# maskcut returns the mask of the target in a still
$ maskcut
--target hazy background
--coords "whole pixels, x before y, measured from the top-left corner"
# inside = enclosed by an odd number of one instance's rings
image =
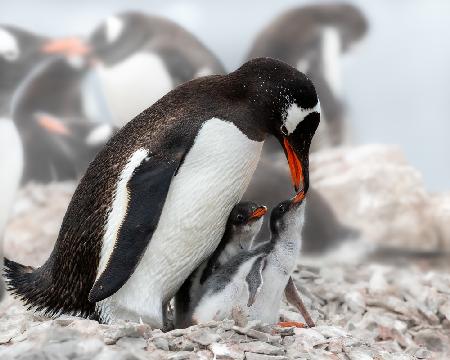
[[[347,1],[359,5],[369,20],[370,28],[367,36],[344,61],[343,86],[348,115],[354,129],[354,140],[359,143],[381,143],[400,144],[413,165],[423,173],[429,191],[449,190],[450,178],[450,120],[450,0],[398,0],[368,1]],[[159,1],[155,0],[139,1],[112,0],[95,2],[84,0],[65,2],[58,0],[25,1],[21,0],[10,1],[0,0],[0,23],[15,24],[37,32],[54,36],[77,34],[86,35],[106,16],[122,10],[143,10],[149,13],[160,14],[176,21],[199,37],[220,59],[230,71],[240,65],[247,52],[256,33],[282,12],[294,6],[311,3],[307,1],[284,0],[280,1],[221,1],[199,0]]]

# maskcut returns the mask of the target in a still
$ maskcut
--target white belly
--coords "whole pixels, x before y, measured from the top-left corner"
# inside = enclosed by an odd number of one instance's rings
[[[110,67],[99,66],[97,69],[97,75],[104,93],[113,121],[117,126],[121,127],[137,115],[150,106],[173,88],[172,80],[166,67],[160,57],[151,53],[136,53],[117,65]]]
[[[193,322],[198,324],[213,321],[218,321],[226,319],[232,319],[234,311],[239,312],[241,316],[248,317],[248,311],[249,309],[247,305],[249,297],[248,287],[246,282],[246,278],[257,258],[258,257],[253,257],[240,265],[239,269],[228,284],[225,287],[222,291],[213,294],[210,292],[206,292],[200,300],[194,310],[192,316]]]
[[[8,219],[9,214],[12,207],[17,190],[20,184],[23,168],[23,151],[20,137],[16,128],[12,121],[9,119],[0,119],[0,172],[1,176],[0,183],[0,240],[2,237],[4,228]]]
[[[232,208],[241,198],[247,187],[258,162],[263,143],[250,140],[234,124],[218,119],[211,119],[204,124],[177,175],[173,180],[156,230],[142,259],[134,273],[123,287],[100,305],[112,321],[123,318],[138,321],[140,317],[154,326],[162,326],[162,307],[175,293],[191,272],[208,256],[213,252],[222,237],[227,219]]]
[[[270,264],[271,260],[269,255],[268,263],[263,273],[263,285],[256,297],[255,302],[249,309],[249,320],[261,320],[263,323],[272,324],[279,322],[279,311],[285,288],[290,277],[290,273],[285,273],[279,268]]]

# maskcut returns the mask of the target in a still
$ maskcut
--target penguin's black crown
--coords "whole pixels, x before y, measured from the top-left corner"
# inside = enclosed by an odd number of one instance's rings
[[[253,221],[255,221],[263,217],[267,210],[265,206],[259,206],[253,202],[240,202],[233,208],[230,214],[228,221],[229,225],[238,226],[242,226],[247,224]]]
[[[275,118],[282,121],[285,119],[287,110],[290,105],[295,104],[302,109],[313,109],[318,103],[318,97],[313,83],[306,75],[287,64],[281,61],[270,58],[256,58],[247,62],[234,72],[233,76],[237,78],[247,92],[250,102],[261,107],[267,107]]]
[[[301,206],[304,206],[304,194],[305,193],[301,192],[293,198],[289,200],[285,200],[281,202],[272,210],[270,220],[270,227],[272,235],[277,235],[288,227],[292,221],[294,217],[298,216],[297,211]]]

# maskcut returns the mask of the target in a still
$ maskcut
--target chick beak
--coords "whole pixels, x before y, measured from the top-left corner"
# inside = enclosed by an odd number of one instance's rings
[[[303,189],[295,195],[291,200],[292,204],[297,204],[301,203],[304,199],[306,195]]]
[[[261,206],[259,207],[253,211],[250,217],[251,220],[256,219],[258,219],[265,215],[267,212],[267,207],[265,206]]]

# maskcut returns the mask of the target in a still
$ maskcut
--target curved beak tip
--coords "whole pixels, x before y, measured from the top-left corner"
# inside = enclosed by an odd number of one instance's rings
[[[291,200],[293,204],[296,204],[301,203],[304,199],[306,194],[305,193],[303,189],[295,195]]]
[[[265,215],[267,212],[267,207],[265,206],[260,206],[252,213],[251,218],[252,219],[258,219]]]

